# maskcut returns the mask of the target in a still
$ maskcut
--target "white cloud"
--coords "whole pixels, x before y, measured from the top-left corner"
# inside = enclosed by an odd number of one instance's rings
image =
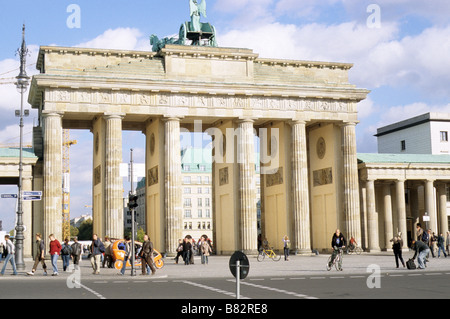
[[[144,37],[141,31],[135,28],[119,28],[115,29],[110,29],[105,31],[104,33],[89,41],[76,45],[76,47],[91,48],[113,49],[128,50],[151,50],[151,49],[148,37]]]

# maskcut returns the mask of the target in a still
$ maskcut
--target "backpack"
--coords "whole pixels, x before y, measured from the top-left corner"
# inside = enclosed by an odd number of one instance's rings
[[[422,235],[422,241],[424,242],[428,242],[429,238],[429,237],[428,233],[424,231]]]
[[[64,245],[64,246],[61,251],[61,254],[64,255],[70,255],[72,250],[70,246],[68,245]]]

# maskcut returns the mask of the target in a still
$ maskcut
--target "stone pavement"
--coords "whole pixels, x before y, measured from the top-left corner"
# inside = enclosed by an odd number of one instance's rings
[[[366,275],[372,273],[374,265],[380,270],[382,274],[414,272],[402,267],[396,270],[393,252],[383,252],[378,254],[344,255],[343,271],[339,272],[334,268],[330,271],[325,270],[329,254],[323,254],[316,256],[291,256],[289,261],[284,261],[283,256],[278,263],[266,258],[262,263],[257,261],[256,256],[249,256],[250,268],[248,278],[275,277],[330,276],[339,274],[344,275]],[[229,266],[229,256],[209,256],[209,265],[202,265],[197,255],[194,265],[184,265],[180,257],[180,264],[175,264],[173,258],[165,258],[165,264],[163,268],[157,271],[156,275],[147,278],[156,279],[164,278],[172,280],[181,279],[226,278],[232,278]],[[119,270],[102,268],[99,275],[92,274],[92,270],[89,260],[83,259],[80,265],[82,278],[90,278],[99,280],[124,277],[131,278],[131,272],[129,267],[124,276],[119,275]],[[430,257],[426,270],[413,270],[417,272],[450,272],[450,258],[434,258]],[[19,271],[19,277],[9,276],[13,273],[9,264],[3,278],[24,278],[27,272],[31,270],[32,263],[30,259],[26,264],[26,271]],[[60,276],[57,278],[67,278],[72,272],[62,272],[62,262],[58,261]],[[414,255],[412,251],[402,253],[405,261]],[[43,278],[43,270],[39,267],[34,277]],[[136,279],[142,279],[140,266],[137,270]],[[48,260],[49,273],[48,277],[52,277],[51,264]]]

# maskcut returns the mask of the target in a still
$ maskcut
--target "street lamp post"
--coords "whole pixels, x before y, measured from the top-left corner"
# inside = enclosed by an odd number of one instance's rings
[[[17,270],[24,270],[25,266],[23,252],[24,233],[23,216],[23,198],[22,189],[23,179],[22,175],[23,171],[23,126],[24,128],[23,118],[28,115],[28,109],[24,115],[23,104],[24,94],[27,90],[29,83],[29,78],[26,73],[26,58],[28,51],[25,41],[25,25],[23,25],[22,34],[22,43],[21,48],[18,49],[18,54],[20,57],[20,72],[17,78],[16,87],[21,95],[21,107],[19,112],[16,111],[16,115],[20,118],[20,147],[19,170],[18,199],[16,233],[15,237],[16,241],[16,253],[15,255]]]

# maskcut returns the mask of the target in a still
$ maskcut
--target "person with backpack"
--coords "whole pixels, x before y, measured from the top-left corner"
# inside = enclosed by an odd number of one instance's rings
[[[74,242],[71,246],[71,254],[74,266],[77,269],[79,266],[79,262],[82,252],[82,245],[78,242],[78,238],[76,237],[74,237]]]
[[[100,274],[101,259],[102,255],[105,251],[105,248],[103,244],[96,234],[93,234],[93,239],[91,245],[91,264],[93,268],[93,274]]]
[[[5,235],[5,243],[6,241],[5,249],[7,253],[1,273],[2,277],[4,275],[8,262],[10,262],[13,268],[13,275],[17,275],[18,273],[17,272],[15,260],[15,247],[11,240],[9,235]]]
[[[64,241],[64,244],[63,242],[61,252],[61,256],[63,263],[63,271],[65,271],[68,269],[70,261],[70,258],[72,250],[70,245],[69,244],[69,240],[67,237]]]

